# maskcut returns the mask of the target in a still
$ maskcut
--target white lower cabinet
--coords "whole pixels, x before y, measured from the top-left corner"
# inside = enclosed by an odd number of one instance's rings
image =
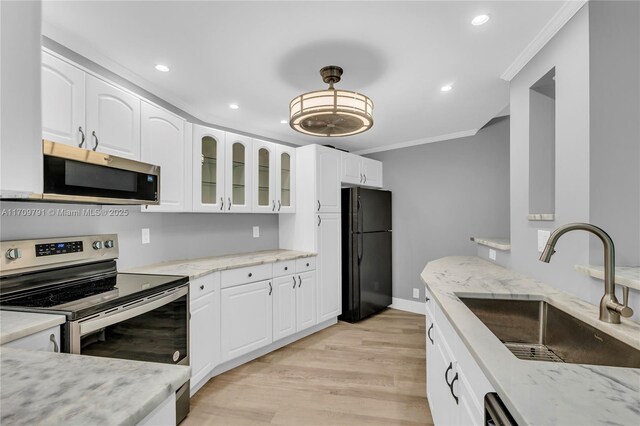
[[[194,389],[215,367],[219,363],[220,353],[220,273],[215,273],[190,281],[190,344],[191,388]]]
[[[297,331],[299,332],[316,324],[316,271],[308,271],[298,275],[298,286],[296,290],[296,301]]]
[[[221,361],[224,362],[265,346],[272,342],[273,310],[272,302],[273,290],[273,285],[271,280],[247,284],[221,289]]]
[[[427,335],[426,339],[427,365],[427,396],[435,425],[458,425],[463,426],[484,424],[483,398],[486,393],[494,391],[484,374],[438,306],[434,306],[427,291]]]
[[[318,283],[318,288],[317,292],[318,298],[317,304],[318,308],[318,322],[337,317],[342,313],[341,298],[341,293],[342,289],[341,282],[341,219],[340,214],[330,213],[328,214],[317,214],[317,246],[318,256],[317,261]]]
[[[298,283],[294,275],[278,277],[273,280],[274,291],[273,304],[273,340],[275,341],[288,336],[296,332],[297,328],[296,321],[297,321],[296,312],[296,296]]]
[[[50,352],[61,352],[60,343],[60,326],[56,326],[45,330],[41,331],[4,344],[1,346],[22,349]]]

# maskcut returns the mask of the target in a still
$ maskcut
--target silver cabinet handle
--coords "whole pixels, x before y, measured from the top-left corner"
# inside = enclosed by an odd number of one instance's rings
[[[276,205],[275,200],[272,200],[272,211],[275,211]]]
[[[321,205],[320,200],[317,200],[318,206],[318,211],[320,211],[321,207]]]
[[[367,179],[366,174],[363,174],[364,180],[363,184],[364,182],[366,184]]]
[[[79,126],[78,131],[80,132],[81,136],[81,141],[78,146],[78,147],[82,148],[85,142],[85,134],[81,126]]]
[[[296,287],[296,281],[295,276],[291,277],[293,278],[293,289],[297,288]]]
[[[99,144],[99,140],[97,136],[95,130],[94,132],[93,130],[92,135],[95,139],[95,146],[91,149],[95,152]]]
[[[54,349],[53,351],[55,352],[59,352],[59,347],[56,341],[55,334],[52,333],[50,336],[50,341],[53,343]]]
[[[458,380],[458,373],[455,374],[451,382],[452,383],[449,383],[448,378],[448,374],[450,370],[452,370],[453,364],[452,366],[452,362],[451,361],[445,373],[445,381],[448,386],[450,390],[450,392],[456,403],[457,405],[458,403],[458,397],[454,394],[453,390],[453,386],[455,381]]]
[[[281,202],[282,201],[278,200],[278,211],[280,211],[282,206]]]
[[[223,197],[220,198],[221,204],[220,211],[223,211],[224,209],[224,201]]]
[[[229,196],[228,198],[228,211],[232,210],[231,209],[231,200]]]
[[[205,286],[204,285],[200,285],[200,290],[204,290]]]
[[[300,274],[298,277],[299,281],[299,283],[298,287],[301,287],[302,281]]]
[[[272,295],[272,290],[273,290],[271,282],[267,283],[269,284],[269,295]]]
[[[363,181],[363,175],[364,174],[360,173],[360,183],[364,182]]]
[[[321,224],[321,218],[322,217],[318,216],[318,226],[322,225]]]
[[[431,332],[434,326],[434,324],[432,323],[427,332],[427,336],[428,338],[431,342],[431,344],[434,344],[434,341],[432,337],[431,336]]]

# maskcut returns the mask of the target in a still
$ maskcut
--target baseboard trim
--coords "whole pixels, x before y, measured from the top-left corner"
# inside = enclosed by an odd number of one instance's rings
[[[414,313],[418,314],[425,315],[426,311],[426,306],[424,302],[407,300],[394,297],[392,297],[392,304],[388,307],[395,309]]]

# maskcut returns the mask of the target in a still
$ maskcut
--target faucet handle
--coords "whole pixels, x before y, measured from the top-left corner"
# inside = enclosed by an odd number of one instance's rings
[[[623,286],[623,301],[622,306],[620,310],[620,315],[623,317],[627,318],[631,317],[634,313],[633,309],[628,306],[629,287],[625,286]]]

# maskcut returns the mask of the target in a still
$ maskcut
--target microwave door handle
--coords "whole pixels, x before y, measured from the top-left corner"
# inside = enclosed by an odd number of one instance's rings
[[[188,286],[184,287],[161,298],[144,303],[128,309],[85,321],[79,323],[80,337],[106,327],[124,321],[151,311],[176,300],[188,294]]]

